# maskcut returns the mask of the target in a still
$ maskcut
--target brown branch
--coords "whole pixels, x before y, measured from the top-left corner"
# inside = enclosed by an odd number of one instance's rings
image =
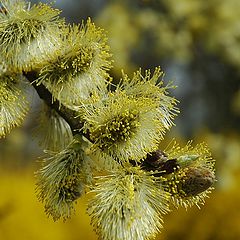
[[[71,109],[62,104],[52,96],[51,92],[42,84],[37,84],[36,80],[38,76],[36,72],[26,72],[28,73],[24,73],[24,75],[31,84],[34,87],[37,92],[39,96],[50,108],[55,110],[69,125],[71,129],[73,134],[75,134],[79,133],[83,135],[89,139],[90,140],[89,134],[83,133],[82,128],[84,123],[81,120],[78,112]]]

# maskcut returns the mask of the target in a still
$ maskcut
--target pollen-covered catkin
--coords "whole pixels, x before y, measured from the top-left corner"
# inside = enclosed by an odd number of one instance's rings
[[[1,3],[5,10],[0,12],[0,50],[12,71],[18,72],[25,71],[36,70],[42,67],[48,61],[50,57],[59,47],[61,37],[60,34],[60,30],[64,24],[64,20],[59,18],[60,10],[54,9],[49,5],[41,3],[31,6],[29,2],[22,0],[0,0]]]
[[[92,223],[95,228],[95,231],[100,235],[101,239],[106,240],[110,239],[113,240],[145,240],[152,239],[162,227],[162,215],[168,212],[168,202],[169,194],[163,190],[159,178],[155,178],[138,167],[131,167],[127,169],[120,169],[105,177],[100,178],[99,181],[93,191],[96,195],[92,199],[89,204],[88,211],[92,219]]]
[[[177,113],[176,104],[176,100],[167,95],[166,87],[157,84],[157,80],[161,75],[160,69],[157,67],[152,76],[149,70],[144,78],[139,70],[135,75],[131,81],[125,74],[120,86],[115,91],[107,94],[99,100],[94,102],[86,107],[86,112],[83,117],[85,120],[84,130],[89,132],[92,142],[105,153],[122,162],[128,162],[129,160],[138,161],[146,157],[147,153],[151,152],[157,149],[160,140],[162,140],[165,133],[172,125],[172,120]]]
[[[21,125],[28,111],[29,105],[27,100],[26,99],[26,93],[22,87],[21,89],[21,76],[19,75],[12,75],[4,74],[0,76],[0,138],[6,136],[11,130],[13,128],[17,126]]]
[[[74,204],[77,199],[84,193],[86,184],[89,184],[88,180],[91,175],[91,169],[89,166],[91,160],[86,156],[82,147],[83,141],[80,136],[76,135],[70,144],[64,149],[56,153],[52,152],[46,152],[51,155],[43,160],[43,167],[36,173],[38,181],[37,184],[37,188],[38,196],[39,200],[43,202],[45,206],[45,210],[46,214],[51,216],[55,221],[61,218],[64,220],[71,217],[71,216],[74,211]]]
[[[71,107],[80,105],[86,101],[93,94],[104,95],[107,90],[107,84],[110,79],[108,71],[111,67],[111,63],[109,49],[108,45],[106,43],[106,38],[102,29],[98,28],[88,19],[85,25],[83,22],[81,25],[68,26],[63,29],[63,37],[61,41],[61,48],[49,62],[41,69],[39,78],[37,79],[38,84],[42,83],[50,90],[54,98]]]

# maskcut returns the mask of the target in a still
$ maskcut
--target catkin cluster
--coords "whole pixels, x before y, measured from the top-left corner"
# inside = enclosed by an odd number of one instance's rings
[[[202,204],[214,181],[214,164],[207,146],[203,143],[194,147],[190,141],[184,148],[175,143],[171,144],[166,148],[159,150],[165,134],[174,124],[174,118],[179,113],[176,99],[169,95],[169,90],[175,87],[170,84],[163,84],[161,67],[156,67],[154,72],[139,70],[130,77],[123,73],[117,85],[112,85],[109,71],[113,65],[106,37],[103,30],[95,26],[90,19],[78,25],[69,25],[59,16],[60,11],[49,5],[41,3],[33,5],[23,0],[2,0],[0,14],[0,47],[1,53],[0,64],[0,137],[5,137],[13,127],[21,125],[28,111],[27,92],[27,85],[33,86],[45,103],[42,109],[38,126],[38,135],[46,154],[40,169],[36,174],[37,180],[37,196],[44,205],[46,214],[56,220],[69,218],[75,210],[75,202],[86,192],[92,192],[93,196],[89,203],[88,212],[92,219],[92,225],[103,240],[136,240],[152,239],[162,227],[163,215],[167,213],[171,202],[176,206],[188,206]],[[34,80],[29,76],[35,76]]]

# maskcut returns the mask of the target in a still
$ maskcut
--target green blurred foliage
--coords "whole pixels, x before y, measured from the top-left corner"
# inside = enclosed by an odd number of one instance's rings
[[[126,69],[132,65],[132,61],[138,60],[125,57],[125,63],[118,60],[122,58],[121,54],[130,56],[135,52],[144,51],[149,52],[154,50],[155,58],[175,60],[182,62],[192,62],[200,50],[208,55],[215,54],[223,59],[228,64],[240,67],[240,52],[236,51],[239,47],[239,39],[240,35],[239,28],[239,13],[240,5],[239,1],[235,0],[223,1],[225,0],[210,0],[207,5],[204,1],[198,0],[131,0],[116,1],[106,1],[106,5],[97,16],[96,21],[108,31],[109,41],[112,51],[117,53],[115,57],[116,61],[116,66]],[[142,58],[139,62],[145,61]]]
[[[107,32],[114,59],[114,68],[111,73],[116,79],[120,78],[122,69],[127,73],[131,73],[140,67],[145,68],[153,68],[157,65],[161,65],[166,73],[166,78],[175,80],[179,87],[176,91],[176,97],[182,101],[179,105],[182,113],[178,117],[174,133],[183,143],[190,135],[196,143],[203,140],[208,143],[216,160],[217,176],[216,188],[200,211],[195,206],[187,211],[181,208],[171,213],[165,217],[164,229],[157,239],[174,240],[206,240],[210,239],[223,240],[231,240],[240,239],[240,192],[239,188],[240,178],[240,43],[240,0],[211,0],[207,2],[199,0],[107,0],[99,2],[97,6],[99,10],[93,10],[86,6],[93,6],[95,1],[71,1],[68,7],[69,14],[68,19],[79,22],[89,14],[95,19],[96,24],[103,27]],[[79,201],[76,214],[73,219],[65,223],[54,223],[45,216],[42,204],[38,203],[34,190],[34,181],[33,173],[38,165],[35,161],[39,155],[39,150],[29,133],[34,127],[34,123],[28,124],[22,129],[16,129],[5,139],[0,139],[0,189],[1,193],[0,204],[0,239],[8,240],[23,239],[60,240],[97,239],[91,228],[88,217],[85,213],[87,197]],[[76,14],[78,3],[85,8]],[[56,6],[61,7],[61,1],[56,1]],[[72,16],[70,7],[76,10]],[[38,115],[33,110],[33,116]]]

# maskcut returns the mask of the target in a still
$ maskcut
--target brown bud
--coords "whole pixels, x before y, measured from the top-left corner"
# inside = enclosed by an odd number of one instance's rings
[[[147,154],[147,155],[146,159],[142,162],[142,168],[147,171],[159,171],[159,173],[154,175],[158,176],[171,173],[175,171],[174,170],[178,168],[177,160],[175,159],[168,159],[167,155],[162,151],[159,148],[157,151]]]
[[[153,167],[157,168],[160,164],[167,161],[168,159],[167,160],[167,155],[162,151],[161,150],[157,150],[157,151],[147,154],[147,156],[145,160],[145,162],[152,166]]]
[[[210,187],[211,187],[215,180],[215,176],[213,171],[210,169],[206,167],[190,167],[192,168],[188,168],[185,172],[185,176],[183,177],[183,181],[180,181],[181,185],[180,187],[183,192],[184,190],[185,195],[188,196],[194,196],[206,190]]]

